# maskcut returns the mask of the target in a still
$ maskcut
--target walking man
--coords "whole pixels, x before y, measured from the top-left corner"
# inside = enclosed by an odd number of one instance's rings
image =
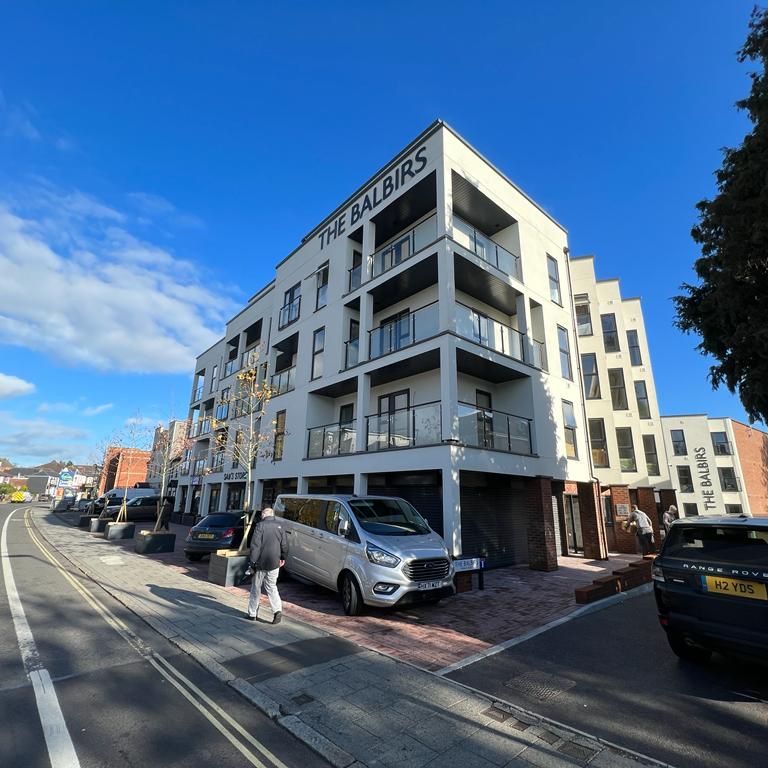
[[[250,552],[251,566],[254,572],[247,610],[247,618],[254,621],[257,617],[262,583],[273,613],[273,624],[280,623],[282,616],[282,605],[276,584],[280,566],[284,566],[285,554],[284,532],[275,519],[273,509],[268,507],[261,512],[261,519],[254,528]]]
[[[635,522],[636,528],[636,535],[642,551],[643,556],[655,552],[655,544],[653,538],[653,530],[652,523],[648,515],[639,509],[637,505],[633,505],[633,510],[629,518],[630,524]]]
[[[161,507],[157,528],[157,530],[165,529],[166,531],[170,531],[169,523],[173,509],[173,497],[166,496],[163,500]]]

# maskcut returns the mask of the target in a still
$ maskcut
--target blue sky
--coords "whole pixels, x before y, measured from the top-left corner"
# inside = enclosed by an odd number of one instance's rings
[[[219,336],[226,318],[273,275],[273,267],[328,212],[438,116],[446,120],[568,229],[572,254],[595,253],[599,278],[620,278],[624,296],[642,296],[662,413],[707,413],[746,420],[740,402],[725,391],[712,392],[706,378],[708,363],[693,350],[697,341],[674,330],[671,298],[689,280],[697,250],[689,235],[698,199],[712,194],[721,147],[739,143],[748,125],[732,104],[749,89],[747,69],[736,62],[753,2],[711,0],[639,3],[609,1],[360,3],[136,2],[129,3],[39,2],[3,3],[0,55],[0,456],[34,464],[50,458],[96,459],[101,442],[134,418],[150,424],[186,414],[194,356]]]

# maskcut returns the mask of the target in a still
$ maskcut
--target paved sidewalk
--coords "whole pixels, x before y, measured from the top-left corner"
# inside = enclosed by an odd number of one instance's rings
[[[32,509],[34,525],[57,551],[155,629],[339,768],[447,768],[540,767],[563,768],[576,765],[612,768],[661,764],[612,746],[438,676],[370,650],[294,618],[289,611],[280,626],[244,620],[244,596],[200,580],[189,579],[181,566],[132,552],[132,542],[110,542],[73,527],[43,509]],[[269,609],[263,605],[264,619],[270,619]]]

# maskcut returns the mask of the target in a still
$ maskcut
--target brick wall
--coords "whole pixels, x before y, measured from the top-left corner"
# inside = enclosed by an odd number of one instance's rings
[[[631,510],[631,505],[629,491],[629,486],[610,485],[611,497],[611,502],[613,507],[615,524],[614,529],[616,541],[616,548],[618,552],[625,553],[634,554],[639,551],[636,539],[635,534],[630,532],[625,532],[622,527],[622,523],[628,518],[620,518],[616,517],[616,504],[625,504]]]
[[[529,567],[534,570],[550,571],[558,569],[552,502],[552,483],[550,478],[537,477],[526,479],[526,500],[528,523],[528,535]]]
[[[751,513],[755,516],[768,516],[768,435],[761,431],[738,422],[732,421],[736,448],[741,466],[743,487],[748,497]]]
[[[138,482],[142,482],[146,480],[151,451],[110,447],[105,456],[105,464],[107,469],[103,474],[99,487],[99,495],[115,487],[132,487]]]
[[[661,542],[660,524],[658,518],[657,509],[654,491],[652,487],[636,488],[638,499],[638,507],[649,516],[653,525],[654,537],[657,549]]]
[[[578,496],[585,558],[600,560],[604,560],[608,558],[607,544],[601,505],[599,483],[578,483]]]

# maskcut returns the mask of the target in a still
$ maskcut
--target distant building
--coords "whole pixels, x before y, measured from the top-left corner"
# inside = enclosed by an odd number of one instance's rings
[[[100,495],[116,487],[132,487],[139,483],[146,482],[150,455],[150,451],[115,446],[111,446],[106,449],[104,460],[104,466],[98,487],[98,494]]]
[[[166,481],[166,492],[170,495],[174,495],[177,484],[177,468],[182,459],[182,455],[189,443],[187,420],[174,419],[169,422],[168,427],[158,425],[155,430],[148,468],[147,477],[147,482],[158,489],[162,489],[164,477]]]

